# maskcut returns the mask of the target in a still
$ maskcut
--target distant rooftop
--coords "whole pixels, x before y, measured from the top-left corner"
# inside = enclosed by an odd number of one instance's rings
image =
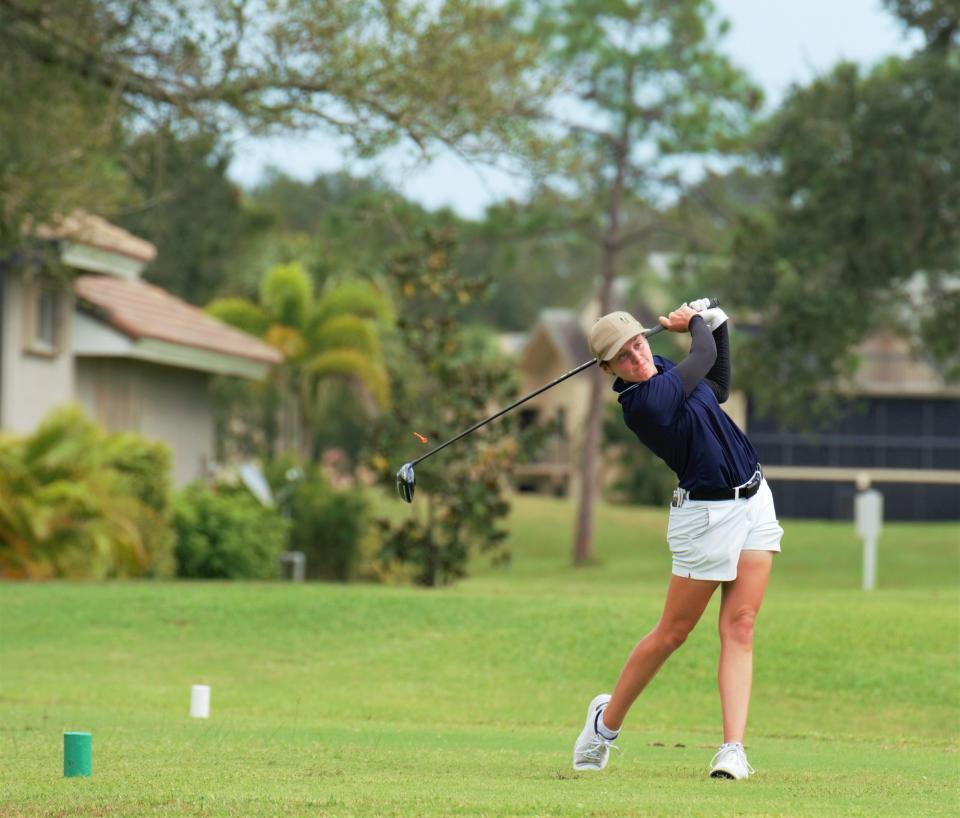
[[[122,228],[109,222],[102,218],[82,210],[77,210],[67,216],[59,218],[51,225],[39,225],[35,232],[38,237],[53,240],[67,240],[126,256],[147,263],[153,260],[157,254],[157,249],[152,243],[136,236]]]
[[[581,326],[576,312],[568,309],[557,309],[549,308],[541,311],[540,319],[545,328],[560,350],[562,350],[570,360],[579,363],[584,362],[592,357],[587,342],[586,336]]]
[[[82,275],[75,280],[75,290],[80,306],[132,339],[147,338],[220,353],[269,364],[279,364],[283,360],[280,352],[255,337],[226,324],[159,288],[139,280],[128,280],[106,275]]]
[[[861,394],[900,396],[960,396],[960,384],[947,384],[940,373],[929,363],[917,355],[907,340],[887,331],[881,331],[865,340],[859,347],[861,363],[853,379],[855,390]]]

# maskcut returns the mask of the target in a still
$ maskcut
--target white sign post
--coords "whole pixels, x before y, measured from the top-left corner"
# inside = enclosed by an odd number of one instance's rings
[[[877,542],[882,529],[883,511],[883,495],[875,489],[868,489],[859,493],[855,499],[854,510],[856,533],[863,541],[863,590],[873,590],[876,584],[877,566]]]

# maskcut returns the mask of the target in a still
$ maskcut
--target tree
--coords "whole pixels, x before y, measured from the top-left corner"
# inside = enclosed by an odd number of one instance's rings
[[[465,313],[465,319],[490,324],[506,331],[529,331],[545,307],[575,307],[590,296],[591,286],[589,271],[596,268],[598,252],[597,245],[569,226],[578,214],[579,205],[559,192],[546,189],[539,191],[525,203],[510,201],[489,207],[482,221],[461,223],[457,263],[466,275],[488,273],[491,281],[488,297],[470,304]]]
[[[284,354],[284,363],[274,369],[267,384],[252,387],[263,400],[252,402],[262,410],[260,418],[254,418],[253,428],[265,428],[267,456],[293,451],[310,460],[318,456],[325,439],[323,428],[331,419],[325,410],[337,404],[330,402],[331,388],[344,383],[349,392],[335,391],[341,400],[352,395],[360,398],[359,417],[369,419],[390,406],[390,387],[379,336],[393,322],[393,309],[385,295],[369,282],[354,280],[333,283],[318,297],[314,296],[313,283],[302,265],[295,263],[273,267],[262,278],[258,303],[235,297],[214,300],[205,309],[211,315],[262,338]],[[250,403],[250,395],[242,388],[224,389],[228,403]]]
[[[56,213],[67,214],[79,207],[102,211],[114,208],[127,192],[126,177],[118,157],[123,138],[118,102],[104,86],[89,82],[72,67],[42,55],[28,56],[20,37],[20,19],[29,17],[32,28],[44,25],[44,18],[36,3],[13,6],[0,0],[0,249],[6,250],[23,245],[25,228]],[[92,2],[80,0],[75,3],[63,2],[59,10],[60,26],[71,29],[82,38],[94,17]]]
[[[169,127],[180,136],[202,132],[216,134],[322,127],[351,139],[358,150],[367,154],[407,138],[425,152],[438,141],[478,155],[514,143],[522,129],[515,117],[529,110],[543,80],[536,70],[536,43],[510,27],[511,6],[475,0],[393,2],[389,0],[214,0],[202,4],[186,0],[0,0],[0,146],[0,239],[18,242],[27,219],[42,220],[79,204],[104,211],[116,187],[117,145],[122,135]],[[88,182],[84,191],[73,180]]]
[[[123,150],[122,163],[130,181],[131,193],[121,205],[115,222],[158,247],[158,255],[145,271],[146,279],[194,304],[205,304],[232,279],[236,259],[245,257],[251,246],[271,224],[270,215],[262,209],[244,202],[240,189],[226,176],[231,156],[211,133],[201,133],[179,137],[167,126],[152,132],[140,134]]]
[[[675,159],[695,153],[722,150],[731,146],[744,129],[749,111],[760,103],[760,93],[715,47],[726,26],[715,20],[713,5],[707,0],[540,0],[533,29],[543,44],[550,65],[561,76],[566,97],[556,109],[555,124],[569,153],[563,186],[572,187],[582,209],[572,223],[597,246],[599,258],[597,294],[601,312],[609,312],[612,286],[629,247],[640,247],[666,228],[655,206],[679,181]],[[592,516],[602,416],[604,382],[598,370],[591,372],[591,390],[582,450],[581,483],[574,553],[576,565],[590,561],[592,546]]]
[[[805,425],[835,408],[837,387],[857,369],[856,345],[877,328],[892,328],[907,334],[947,377],[960,377],[960,351],[950,330],[960,319],[960,288],[955,285],[960,263],[960,134],[956,124],[960,101],[960,50],[957,37],[959,13],[953,5],[929,2],[891,2],[910,24],[923,22],[929,42],[908,59],[890,58],[865,75],[854,65],[844,63],[806,87],[796,89],[758,134],[759,155],[771,183],[774,198],[768,210],[743,216],[733,239],[733,263],[718,276],[719,286],[739,304],[762,317],[763,329],[743,350],[741,371],[748,373],[759,408],[788,422]]]
[[[425,434],[430,441],[445,441],[474,423],[493,406],[502,406],[513,396],[516,385],[509,362],[498,351],[495,338],[480,327],[463,325],[459,318],[467,304],[484,295],[490,283],[487,277],[466,276],[454,267],[455,239],[450,230],[437,233],[426,231],[418,242],[397,252],[387,271],[398,305],[397,342],[388,361],[394,382],[396,410],[380,418],[371,460],[384,482],[393,485],[399,451],[410,451],[414,430]],[[516,418],[507,416],[459,441],[447,457],[423,465],[417,476],[416,507],[427,513],[400,521],[378,520],[382,535],[382,561],[388,566],[396,564],[415,566],[417,582],[431,587],[446,584],[466,574],[468,560],[473,552],[492,553],[496,562],[508,561],[507,532],[499,525],[510,509],[504,495],[505,479],[520,448],[514,433]]]
[[[234,260],[231,285],[244,288],[255,272],[254,287],[262,270],[275,264],[297,260],[304,264],[313,280],[321,286],[330,279],[355,278],[375,280],[398,248],[414,240],[420,230],[430,225],[458,223],[451,213],[432,214],[376,179],[354,177],[345,172],[321,174],[309,182],[301,182],[271,170],[259,185],[249,192],[247,199],[253,208],[270,216],[271,227],[254,243],[246,257]]]

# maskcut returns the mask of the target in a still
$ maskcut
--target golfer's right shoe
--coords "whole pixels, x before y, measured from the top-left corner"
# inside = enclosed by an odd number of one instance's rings
[[[611,747],[618,749],[611,740],[607,740],[596,731],[596,721],[598,714],[602,712],[611,698],[611,694],[600,694],[591,701],[588,709],[584,727],[575,744],[573,755],[573,769],[578,770],[601,770],[606,766],[609,756],[609,751]]]
[[[749,764],[742,744],[738,743],[723,744],[711,762],[710,778],[745,779],[755,772],[751,765]]]

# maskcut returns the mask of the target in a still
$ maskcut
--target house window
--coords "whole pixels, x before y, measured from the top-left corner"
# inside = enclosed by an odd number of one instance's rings
[[[59,351],[62,330],[63,310],[63,294],[55,284],[47,283],[35,283],[26,285],[24,295],[25,302],[24,317],[24,334],[26,351],[40,355],[55,356]]]
[[[539,412],[537,409],[528,408],[520,411],[519,418],[519,426],[520,430],[526,430],[535,424],[538,420]]]

